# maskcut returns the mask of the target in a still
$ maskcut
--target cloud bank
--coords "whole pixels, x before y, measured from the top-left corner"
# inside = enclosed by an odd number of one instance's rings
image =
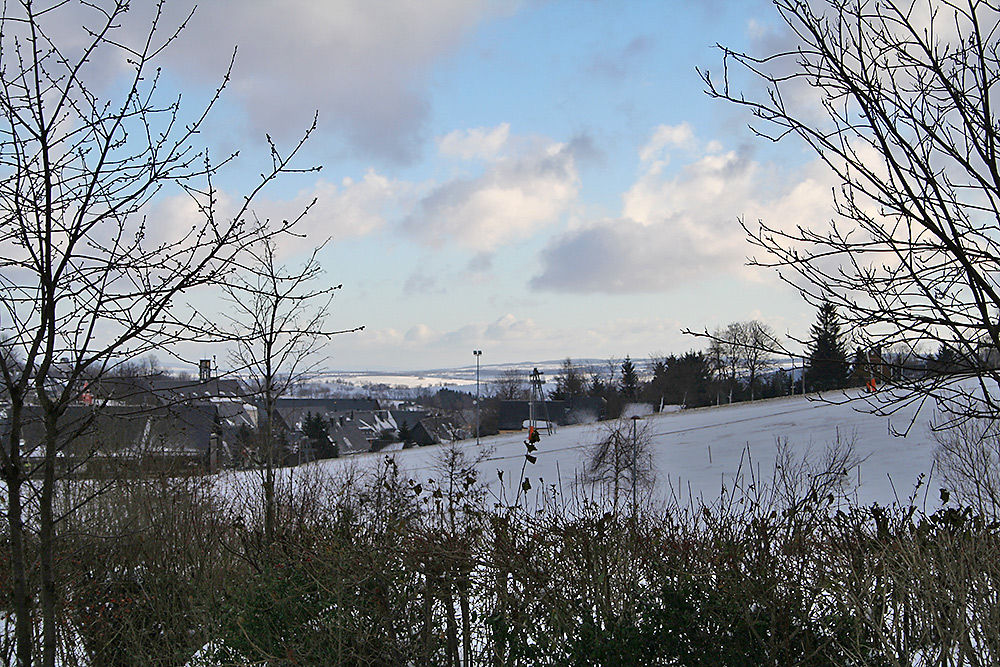
[[[576,164],[576,143],[565,144],[542,138],[511,138],[506,124],[493,129],[481,129],[449,134],[438,142],[442,155],[481,160],[483,166],[479,175],[456,178],[429,189],[403,223],[403,227],[413,238],[435,247],[451,243],[480,252],[491,251],[502,245],[531,236],[544,227],[556,224],[577,199],[580,185]]]
[[[259,136],[267,131],[284,140],[297,138],[318,109],[320,116],[319,135],[341,138],[354,154],[391,163],[408,163],[417,159],[431,102],[425,84],[434,64],[462,45],[482,22],[510,11],[506,0],[428,0],[421,2],[372,2],[368,0],[340,0],[331,3],[312,0],[215,0],[198,5],[195,17],[181,35],[182,47],[169,49],[164,55],[176,75],[215,84],[225,70],[235,46],[238,51],[229,94],[236,97],[246,116],[247,130]],[[175,24],[191,6],[170,2],[168,23]],[[148,8],[142,8],[128,19],[137,26],[149,21]]]
[[[739,274],[750,249],[739,221],[765,219],[782,229],[815,223],[815,212],[829,209],[830,182],[816,166],[803,171],[794,178],[771,165],[759,163],[748,150],[724,150],[718,142],[698,142],[688,125],[657,127],[639,152],[640,176],[623,196],[621,216],[588,221],[567,230],[543,250],[540,273],[530,282],[535,289],[584,293],[617,293],[662,292],[680,288],[696,280],[729,273]],[[679,161],[681,166],[667,169]]]

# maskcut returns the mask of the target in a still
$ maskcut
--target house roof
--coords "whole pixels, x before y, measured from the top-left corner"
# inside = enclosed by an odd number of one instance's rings
[[[77,455],[102,454],[126,454],[133,455],[149,451],[208,451],[210,440],[218,422],[217,412],[213,404],[200,404],[145,407],[138,409],[134,406],[102,406],[70,405],[59,419],[59,430],[64,440],[60,449],[67,454]],[[41,407],[29,405],[25,407],[21,436],[29,453],[31,449],[40,445],[44,437]],[[9,434],[10,425],[6,418],[1,429]]]
[[[101,378],[89,391],[105,401],[133,404],[151,405],[173,403],[183,400],[219,398],[237,400],[245,397],[248,393],[238,380],[218,378],[206,381],[183,379],[160,375],[148,376],[124,377],[110,376]]]
[[[562,425],[586,423],[600,419],[604,412],[604,403],[602,399],[591,397],[575,397],[568,400],[548,400],[538,404],[535,411],[535,419],[540,422],[547,420]],[[500,430],[520,430],[524,428],[524,422],[530,419],[530,401],[501,401],[498,418]]]
[[[348,398],[314,398],[284,397],[276,400],[275,408],[296,408],[311,409],[314,413],[321,410],[333,413],[340,413],[354,411],[371,411],[380,409],[379,403],[376,399]]]
[[[390,413],[397,427],[402,427],[404,423],[411,429],[418,422],[431,416],[431,412],[424,410],[390,410]]]
[[[420,420],[411,430],[412,437],[417,444],[426,445],[463,439],[469,436],[468,432],[457,420],[450,416],[439,415],[430,416]]]
[[[371,446],[365,433],[359,428],[358,424],[352,421],[347,421],[342,424],[337,423],[331,426],[328,431],[331,440],[337,444],[341,455],[367,452],[371,450]]]
[[[186,399],[195,398],[228,398],[233,399],[244,398],[249,394],[237,379],[216,378],[205,381],[195,379],[187,380],[169,377],[154,376],[151,383],[153,391],[158,395],[175,399],[182,398]]]

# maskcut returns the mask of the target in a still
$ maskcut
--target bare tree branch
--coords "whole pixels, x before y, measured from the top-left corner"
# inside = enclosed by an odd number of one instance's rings
[[[752,243],[764,252],[749,263],[775,270],[816,306],[825,300],[837,306],[858,345],[870,351],[906,350],[904,357],[924,354],[927,347],[948,346],[962,359],[947,376],[909,378],[901,367],[895,380],[898,391],[879,395],[878,410],[893,411],[903,404],[933,399],[959,418],[996,415],[1000,326],[1000,169],[997,144],[1000,132],[992,103],[1000,73],[1000,8],[986,1],[953,2],[932,0],[838,1],[775,0],[775,6],[797,40],[797,48],[761,58],[722,47],[724,72],[721,80],[701,71],[708,94],[748,109],[759,122],[752,127],[758,135],[778,142],[793,135],[810,147],[841,181],[834,197],[835,216],[825,229],[782,227],[779,221],[742,222]],[[737,69],[766,84],[766,93],[752,98],[735,91],[729,79]]]

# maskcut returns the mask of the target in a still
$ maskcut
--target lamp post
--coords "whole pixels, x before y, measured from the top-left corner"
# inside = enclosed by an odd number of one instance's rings
[[[476,438],[477,446],[480,445],[480,373],[480,359],[482,354],[482,350],[474,350],[473,353],[476,358],[476,399],[475,403],[476,407]]]
[[[638,498],[637,494],[638,478],[638,452],[637,429],[637,422],[642,418],[638,415],[631,416],[632,424],[632,450],[633,459],[632,463],[633,469],[632,488],[633,502],[633,520],[637,514]]]

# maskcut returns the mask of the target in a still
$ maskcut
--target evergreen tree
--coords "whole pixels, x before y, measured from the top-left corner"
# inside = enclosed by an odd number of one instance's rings
[[[556,376],[556,389],[550,393],[550,398],[554,400],[570,400],[576,397],[586,395],[586,377],[583,372],[575,366],[570,358],[566,358],[562,363],[561,374]]]
[[[697,407],[711,404],[713,398],[711,389],[712,377],[712,370],[708,360],[703,353],[691,351],[681,356],[672,355],[654,360],[652,367],[652,378],[643,388],[641,395],[644,401],[652,402],[657,409],[662,405],[683,405],[689,407]]]
[[[668,390],[669,374],[668,361],[672,361],[676,358],[672,356],[665,358],[657,358],[653,360],[652,369],[652,378],[643,389],[642,396],[643,400],[652,403],[658,409],[661,404],[666,403],[666,394]]]
[[[805,373],[806,386],[811,391],[821,391],[844,388],[849,385],[850,366],[848,360],[848,354],[841,330],[841,321],[834,305],[829,302],[823,302],[820,306],[816,324],[811,329],[811,338],[808,363]]]
[[[792,393],[792,379],[788,372],[784,369],[779,369],[768,378],[763,391],[762,396],[766,398],[785,396]]]
[[[712,386],[712,371],[709,359],[701,352],[689,351],[668,365],[669,375],[669,384],[672,388],[672,393],[667,393],[667,402],[692,407],[697,407],[709,405],[713,402],[714,394]]]
[[[626,399],[634,399],[637,397],[640,383],[638,375],[634,365],[629,356],[627,356],[621,365],[621,370],[620,387],[622,396]]]
[[[302,423],[302,432],[308,440],[317,458],[336,458],[339,454],[338,448],[329,436],[328,423],[326,419],[320,414],[315,414],[308,412]]]
[[[961,367],[959,356],[955,349],[947,343],[941,343],[939,349],[934,358],[929,361],[928,368],[932,373],[945,374],[957,372]]]
[[[599,375],[594,374],[591,378],[591,382],[588,391],[589,396],[597,398],[606,398],[607,390],[607,385]]]
[[[404,444],[404,447],[412,441],[412,432],[407,422],[403,421],[398,427],[397,431],[399,440]]]
[[[850,384],[853,386],[864,386],[870,378],[871,371],[868,367],[868,363],[867,356],[861,347],[855,349],[854,360],[851,365],[850,378]]]

